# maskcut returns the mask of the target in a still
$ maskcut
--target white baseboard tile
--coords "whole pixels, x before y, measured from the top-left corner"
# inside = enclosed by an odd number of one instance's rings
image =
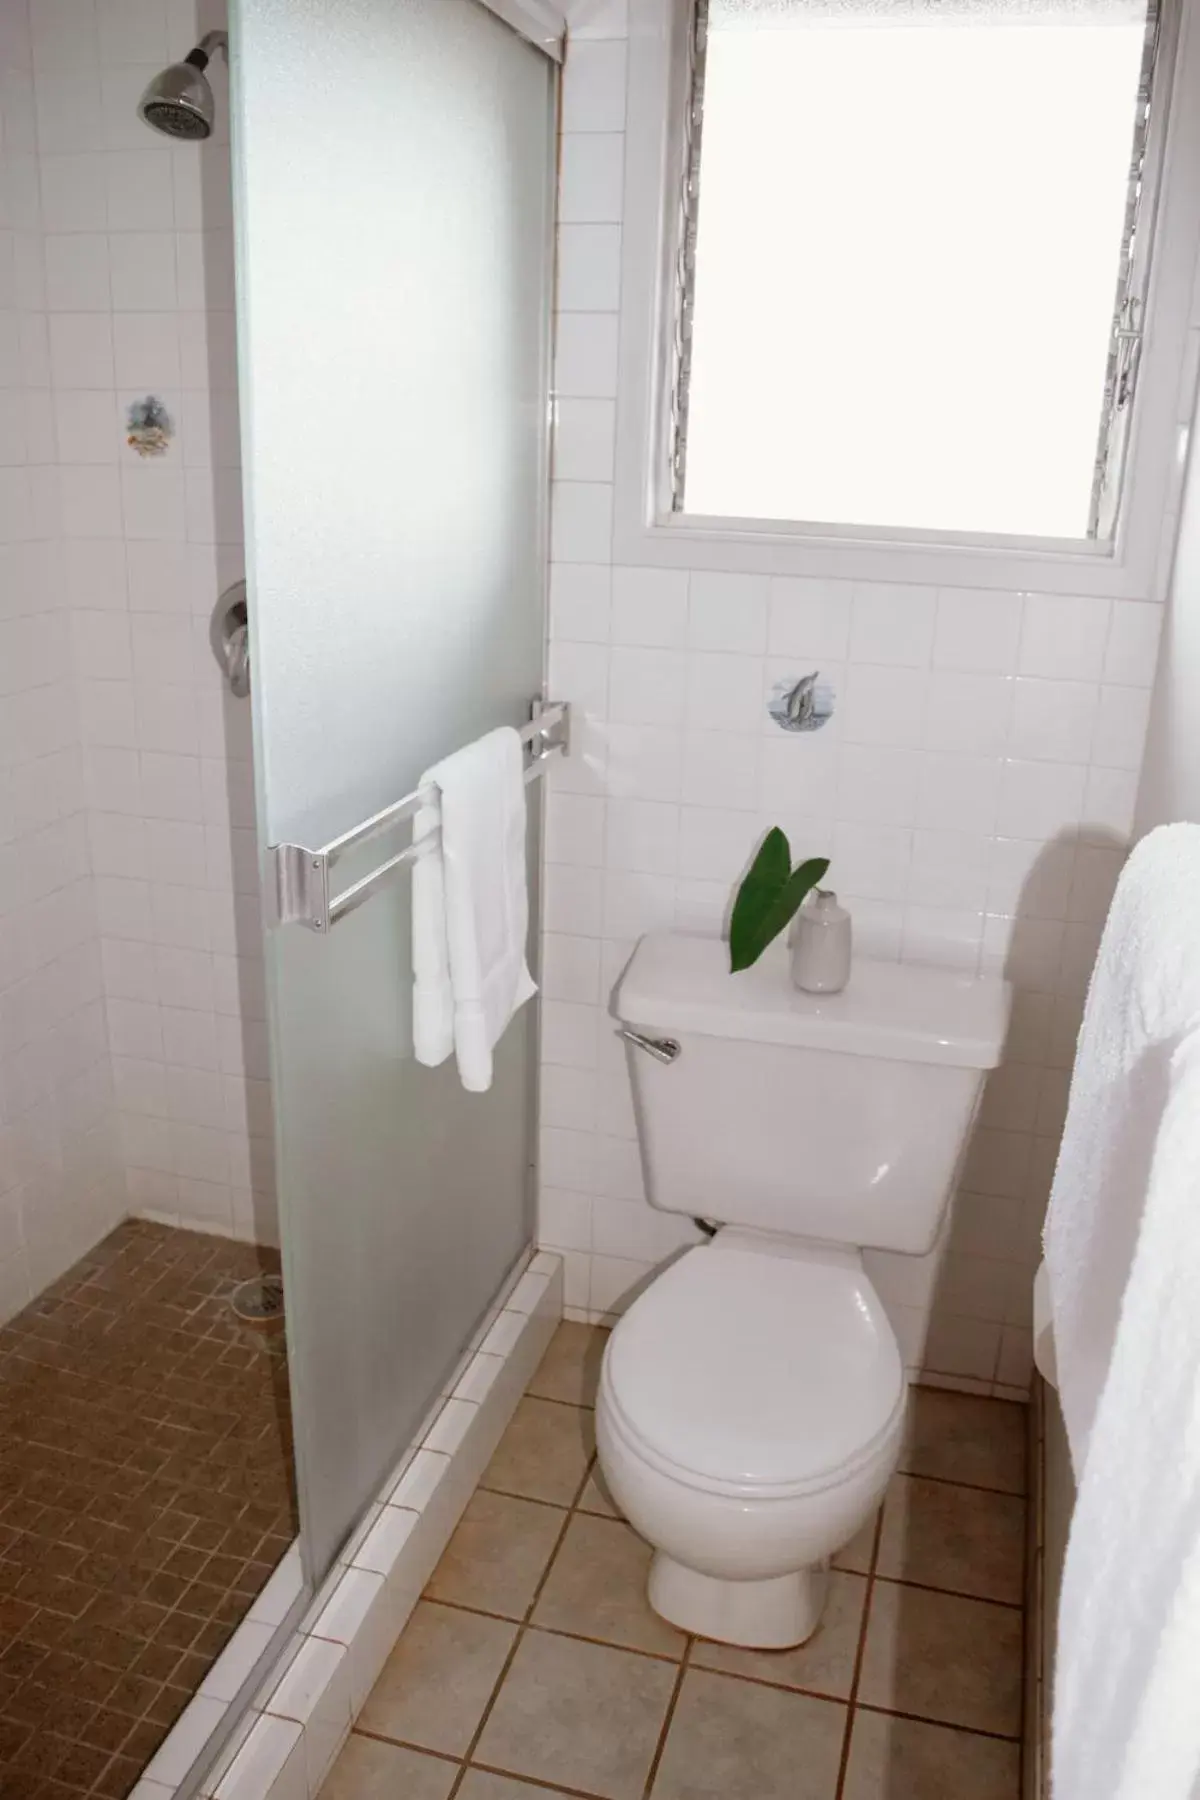
[[[200,1787],[205,1800],[313,1800],[454,1530],[563,1315],[563,1271],[558,1256],[539,1251],[526,1268],[416,1449],[384,1486],[377,1503],[323,1587],[260,1694],[249,1720]],[[174,1787],[151,1780],[135,1788],[135,1800],[170,1800]],[[274,1612],[281,1595],[266,1597],[266,1612]]]
[[[307,1790],[309,1795],[315,1794],[348,1735],[354,1718],[350,1655],[347,1646],[311,1635],[305,1640],[266,1705],[269,1715],[299,1725],[303,1731]]]
[[[222,1777],[218,1791],[222,1800],[262,1800],[265,1795],[272,1800],[310,1800],[305,1744],[306,1730],[299,1722],[261,1714],[255,1721]]]

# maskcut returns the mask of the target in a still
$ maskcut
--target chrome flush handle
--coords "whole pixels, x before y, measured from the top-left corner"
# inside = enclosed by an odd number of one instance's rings
[[[669,1065],[677,1059],[681,1052],[681,1047],[678,1041],[671,1038],[654,1038],[621,1026],[616,1034],[630,1045],[645,1052],[659,1062]]]

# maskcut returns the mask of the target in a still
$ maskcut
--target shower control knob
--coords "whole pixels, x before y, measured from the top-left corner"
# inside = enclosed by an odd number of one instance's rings
[[[250,693],[250,673],[247,590],[245,580],[233,584],[220,595],[212,613],[210,639],[215,657],[235,697],[244,698]]]

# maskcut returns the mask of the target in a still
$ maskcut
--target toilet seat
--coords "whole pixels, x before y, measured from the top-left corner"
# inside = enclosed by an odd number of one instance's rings
[[[783,1250],[745,1248],[745,1238],[722,1244],[722,1233],[712,1244],[692,1249],[661,1275],[619,1321],[606,1352],[602,1381],[612,1426],[634,1454],[667,1477],[695,1490],[744,1499],[781,1499],[813,1494],[851,1479],[891,1444],[905,1399],[903,1367],[883,1306],[856,1258],[820,1246],[790,1244]]]

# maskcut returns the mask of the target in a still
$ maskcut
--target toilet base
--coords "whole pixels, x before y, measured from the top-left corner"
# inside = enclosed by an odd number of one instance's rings
[[[750,1580],[723,1579],[698,1573],[657,1550],[649,1574],[648,1598],[655,1612],[684,1631],[745,1648],[782,1649],[795,1647],[810,1638],[819,1622],[828,1586],[828,1568],[823,1563],[773,1578]]]

